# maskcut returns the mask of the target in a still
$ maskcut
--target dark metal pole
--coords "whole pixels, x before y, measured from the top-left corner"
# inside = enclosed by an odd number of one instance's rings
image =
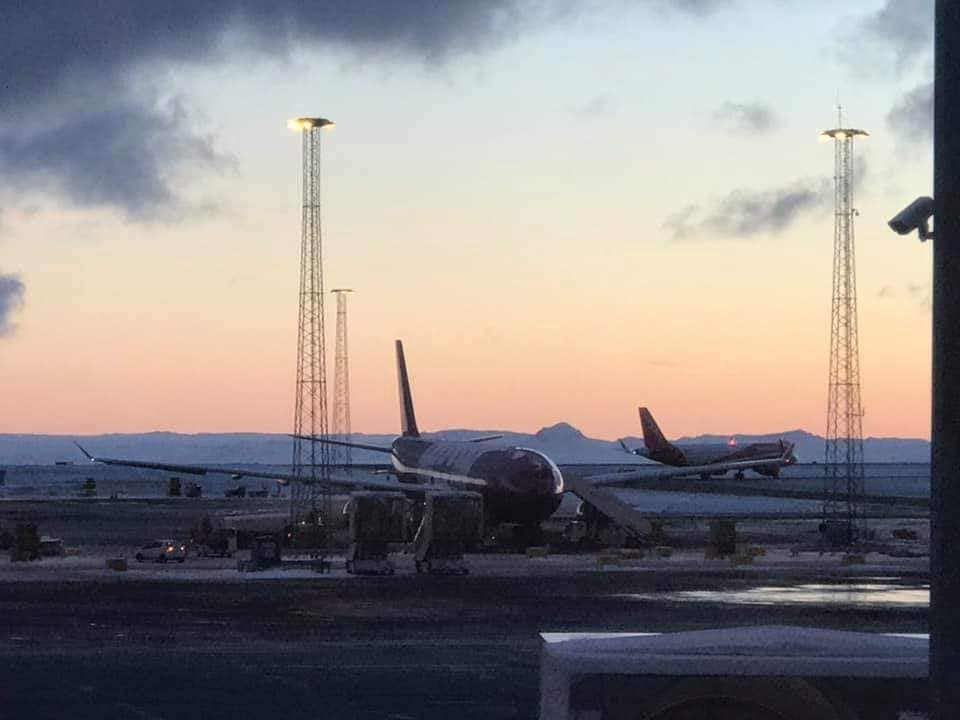
[[[933,251],[933,344],[932,367],[933,393],[931,465],[931,553],[930,666],[932,717],[938,720],[960,718],[960,4],[954,0],[936,0],[935,56],[934,160],[935,236]]]

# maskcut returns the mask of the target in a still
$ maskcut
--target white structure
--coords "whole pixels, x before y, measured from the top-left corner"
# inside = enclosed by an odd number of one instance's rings
[[[928,640],[926,636],[889,635],[782,626],[760,626],[661,634],[543,634],[541,669],[541,720],[596,720],[622,717],[666,720],[681,708],[720,711],[719,717],[831,720],[876,717],[870,708],[884,708],[883,717],[923,717],[927,702]]]

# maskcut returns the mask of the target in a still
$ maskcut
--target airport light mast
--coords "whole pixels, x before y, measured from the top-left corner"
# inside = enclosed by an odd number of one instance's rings
[[[354,290],[344,288],[330,290],[337,297],[337,314],[334,381],[335,387],[333,410],[332,433],[340,440],[351,443],[350,395],[349,384],[348,343],[347,320],[347,295]],[[348,466],[352,464],[352,454],[350,446],[335,446],[334,456],[337,462],[341,461]]]
[[[300,117],[289,121],[288,126],[302,134],[302,221],[300,267],[296,389],[293,436],[328,437],[328,428],[325,348],[323,272],[322,255],[320,138],[322,130],[335,124],[330,120],[317,117]],[[291,486],[291,523],[325,524],[331,513],[328,481],[330,476],[330,453],[328,444],[295,438],[293,442],[292,474],[300,480]]]
[[[825,498],[823,508],[825,528],[828,532],[831,524],[843,523],[845,545],[853,545],[861,538],[863,527],[861,504],[864,484],[861,393],[860,388],[854,230],[854,217],[859,213],[853,206],[853,143],[855,138],[869,136],[865,130],[842,127],[842,109],[838,109],[838,127],[820,133],[821,137],[834,140],[835,168],[835,214],[832,299],[827,421],[825,456]]]

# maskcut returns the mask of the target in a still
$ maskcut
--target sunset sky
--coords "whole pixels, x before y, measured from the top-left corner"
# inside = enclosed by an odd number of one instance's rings
[[[596,438],[639,434],[636,405],[650,405],[668,435],[824,430],[831,284],[833,147],[816,133],[835,125],[838,99],[850,124],[872,133],[857,145],[857,260],[865,435],[929,437],[930,245],[892,234],[885,222],[914,197],[931,193],[932,1],[656,0],[625,2],[321,3],[239,3],[85,4],[64,11],[12,10],[0,19],[0,107],[0,432],[34,433],[290,431],[293,415],[300,208],[300,139],[285,126],[292,115],[321,115],[337,121],[322,143],[326,286],[354,288],[349,300],[353,429],[393,433],[399,426],[392,340],[404,339],[420,426],[533,431],[563,419]],[[329,299],[327,317],[332,381],[335,302]]]

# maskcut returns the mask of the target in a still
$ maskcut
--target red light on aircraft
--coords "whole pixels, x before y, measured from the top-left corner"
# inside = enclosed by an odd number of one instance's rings
[[[730,437],[728,441],[728,447],[735,447],[737,444],[735,437]]]

